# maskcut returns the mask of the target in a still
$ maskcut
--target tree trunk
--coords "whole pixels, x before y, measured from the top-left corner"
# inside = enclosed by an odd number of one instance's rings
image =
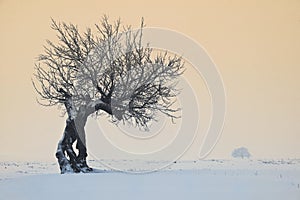
[[[62,139],[59,141],[56,153],[56,158],[58,159],[58,163],[62,174],[67,173],[75,173],[84,172],[84,173],[92,171],[92,168],[89,167],[86,162],[87,152],[85,138],[85,132],[84,127],[87,120],[87,116],[81,113],[79,113],[75,119],[70,119],[70,116],[66,121],[66,126],[63,135]],[[73,148],[73,145],[75,141],[77,142],[76,147],[78,150],[78,154],[76,154]]]
[[[110,104],[106,103],[101,100],[91,102],[85,106],[81,106],[78,110],[76,110],[71,97],[67,95],[67,99],[65,102],[65,106],[68,114],[68,118],[66,121],[66,126],[63,135],[62,139],[59,141],[56,153],[56,157],[58,161],[60,168],[62,174],[67,173],[77,173],[81,172],[85,173],[93,171],[87,164],[86,160],[87,156],[87,152],[85,136],[85,127],[87,120],[88,116],[95,112],[95,111],[102,110],[108,113],[108,114],[112,114],[111,108]],[[75,141],[77,142],[76,147],[78,150],[78,154],[76,154],[73,148],[73,145]]]
[[[86,159],[88,155],[87,152],[86,142],[85,135],[85,127],[87,120],[88,116],[85,111],[81,111],[75,120],[76,128],[76,134],[77,142],[76,147],[78,150],[78,154],[76,159],[78,164],[80,168],[80,171],[85,173],[88,172],[92,171],[92,167],[91,169],[87,164]]]

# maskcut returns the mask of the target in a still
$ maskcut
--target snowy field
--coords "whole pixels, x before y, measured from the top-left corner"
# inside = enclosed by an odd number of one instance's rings
[[[216,199],[241,200],[300,200],[300,160],[295,159],[293,160],[215,160],[181,161],[177,162],[163,170],[157,172],[144,174],[133,174],[113,171],[108,168],[103,167],[100,162],[90,161],[90,165],[98,169],[98,173],[86,174],[70,174],[60,175],[58,168],[56,163],[34,162],[0,162],[0,200],[13,200],[24,199],[29,200],[52,199],[56,200],[63,199],[122,199],[126,200],[143,199],[155,200],[160,199],[207,199],[212,200]],[[125,165],[131,162],[135,162],[130,160],[114,161],[112,160],[108,162],[117,162]],[[127,169],[128,170],[134,171],[137,169]]]

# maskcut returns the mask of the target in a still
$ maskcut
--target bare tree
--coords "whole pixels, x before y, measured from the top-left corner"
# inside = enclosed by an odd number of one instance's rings
[[[246,158],[250,158],[251,156],[251,155],[248,150],[248,149],[244,147],[239,147],[241,148],[234,149],[232,153],[232,157],[237,158],[242,158],[242,159]]]
[[[178,108],[174,108],[173,104],[177,93],[176,84],[177,78],[184,72],[184,64],[181,57],[170,55],[166,52],[162,53],[154,53],[152,48],[142,46],[142,40],[144,24],[143,19],[139,29],[135,32],[129,27],[121,27],[120,19],[111,24],[105,15],[99,24],[95,26],[95,33],[89,28],[82,34],[74,24],[59,23],[52,20],[51,28],[57,32],[58,42],[48,41],[44,48],[44,53],[39,56],[35,66],[33,85],[40,98],[39,103],[46,106],[59,106],[67,115],[66,125],[62,138],[58,144],[56,155],[62,173],[71,172],[88,172],[93,170],[86,163],[87,153],[84,128],[89,116],[99,116],[102,112],[110,115],[113,123],[126,122],[143,129],[147,129],[147,124],[154,119],[157,112],[161,112],[171,118],[177,118]],[[76,142],[77,154],[73,148],[74,142]]]

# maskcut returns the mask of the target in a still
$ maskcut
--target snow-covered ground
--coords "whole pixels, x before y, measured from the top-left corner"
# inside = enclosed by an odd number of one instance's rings
[[[163,170],[154,173],[138,174],[133,174],[113,171],[96,161],[89,161],[90,165],[98,169],[99,173],[83,174],[70,174],[60,175],[58,168],[56,163],[36,162],[0,162],[0,199],[6,200],[29,199],[27,200],[54,199],[125,199],[147,199],[151,200],[164,199],[212,199],[265,200],[300,200],[300,160],[295,159],[291,160],[215,160],[181,161],[177,162]],[[127,160],[110,160],[109,163],[117,163],[125,166],[129,165],[128,171],[136,171],[127,163],[138,162]],[[152,162],[138,161],[148,165]]]

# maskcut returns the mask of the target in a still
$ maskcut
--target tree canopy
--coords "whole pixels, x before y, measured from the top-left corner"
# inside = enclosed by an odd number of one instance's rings
[[[47,40],[47,45],[44,46],[45,52],[38,57],[36,65],[34,86],[40,97],[40,103],[44,105],[51,106],[63,104],[62,108],[67,112],[69,116],[75,117],[80,109],[85,110],[86,114],[101,113],[97,111],[103,111],[111,115],[114,121],[125,120],[141,127],[145,127],[149,121],[153,119],[157,111],[161,112],[172,118],[176,117],[176,112],[179,108],[173,108],[174,98],[178,92],[176,88],[176,79],[184,72],[182,58],[175,55],[171,56],[168,52],[158,53],[154,56],[153,49],[148,46],[142,46],[142,41],[144,24],[143,19],[139,29],[135,32],[130,26],[122,28],[120,20],[118,20],[112,24],[109,22],[108,17],[104,16],[99,24],[95,25],[96,32],[94,34],[89,27],[85,32],[81,33],[76,25],[63,23],[58,23],[53,20],[51,27],[57,34],[58,42],[54,42]]]

